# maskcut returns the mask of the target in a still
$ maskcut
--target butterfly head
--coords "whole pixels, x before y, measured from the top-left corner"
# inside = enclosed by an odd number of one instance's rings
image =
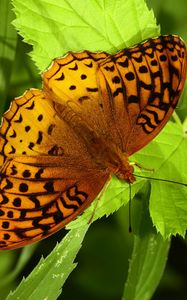
[[[129,164],[128,160],[124,161],[123,161],[119,168],[116,172],[115,174],[119,180],[126,181],[128,183],[133,183],[136,179],[134,175],[133,174],[134,170],[133,166]]]

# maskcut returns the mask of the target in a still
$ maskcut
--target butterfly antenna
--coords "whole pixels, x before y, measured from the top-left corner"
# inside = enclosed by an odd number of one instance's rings
[[[185,183],[175,181],[161,178],[154,178],[141,175],[134,174],[135,176],[141,178],[148,179],[152,180],[165,182],[172,183],[184,186],[187,186],[187,184]]]
[[[129,184],[129,233],[133,232],[132,231],[131,215],[131,205],[132,201],[131,203],[132,197],[131,188],[131,184]]]

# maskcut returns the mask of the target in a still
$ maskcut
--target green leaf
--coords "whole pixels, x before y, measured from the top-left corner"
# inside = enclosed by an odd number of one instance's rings
[[[151,180],[150,211],[153,222],[159,232],[166,238],[177,233],[184,237],[187,226],[187,204],[186,200],[187,196],[187,187],[179,185],[174,182],[187,183],[187,174],[186,176],[187,162],[185,156],[187,145],[187,139],[183,131],[182,125],[175,123],[169,122],[159,136],[152,141],[149,145],[134,155],[135,160],[141,163],[145,168],[153,168],[155,172],[145,172],[141,175],[159,179],[171,180],[175,183],[169,183],[156,180],[157,181]],[[140,175],[137,170],[136,173]]]
[[[0,3],[0,12],[1,16],[0,27],[0,100],[1,98],[0,105],[0,112],[2,113],[4,109],[6,98],[8,93],[8,89],[10,80],[10,77],[14,60],[16,49],[17,38],[17,34],[11,23],[14,17],[11,4],[9,0],[1,0]]]
[[[52,252],[46,259],[42,258],[35,269],[31,273],[27,278],[22,280],[21,284],[19,286],[15,291],[10,293],[6,300],[25,299],[31,300],[35,299],[40,300],[46,299],[50,300],[57,299],[61,292],[61,287],[69,275],[76,266],[73,262],[78,252],[89,225],[80,228],[69,232],[60,244],[57,245]]]
[[[83,50],[115,52],[125,47],[141,41],[149,37],[154,36],[159,34],[159,29],[154,18],[153,12],[148,10],[144,1],[136,0],[127,1],[95,0],[86,0],[82,1],[72,0],[66,0],[62,1],[56,0],[24,0],[12,0],[15,7],[16,19],[14,23],[16,27],[24,38],[25,41],[33,45],[33,51],[31,55],[41,71],[47,67],[53,58],[61,56],[70,51],[78,51]]]
[[[132,256],[130,263],[127,282],[126,280],[124,293],[122,299],[125,300],[150,300],[162,276],[168,255],[168,252],[170,244],[170,240],[163,240],[162,236],[156,233],[155,229],[153,228],[151,220],[149,215],[148,204],[148,198],[149,200],[148,192],[144,192],[150,190],[146,188],[143,193],[139,193],[135,200],[134,204],[137,216],[136,216],[139,220],[134,227],[135,235],[134,240],[134,244]]]

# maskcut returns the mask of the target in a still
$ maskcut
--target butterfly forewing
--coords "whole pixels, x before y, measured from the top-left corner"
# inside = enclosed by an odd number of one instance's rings
[[[0,130],[1,139],[0,140],[0,153],[1,165],[7,157],[13,157],[21,155],[37,156],[38,155],[53,155],[61,156],[65,154],[69,155],[73,154],[74,157],[79,156],[81,152],[85,152],[85,146],[70,127],[58,116],[54,109],[52,104],[42,91],[33,89],[28,91],[21,97],[15,99],[12,103],[9,111],[4,114],[2,124]],[[87,159],[86,153],[84,153],[84,159]],[[71,141],[73,141],[73,148],[71,142]]]
[[[183,41],[177,36],[161,36],[155,39],[151,39],[133,48],[126,49],[108,58],[100,64],[99,73],[100,85],[103,98],[104,106],[108,107],[112,107],[107,110],[110,111],[107,118],[111,119],[111,113],[115,125],[118,129],[121,136],[123,151],[130,155],[144,146],[158,134],[170,117],[177,104],[184,85],[186,75],[187,57],[185,45]]]

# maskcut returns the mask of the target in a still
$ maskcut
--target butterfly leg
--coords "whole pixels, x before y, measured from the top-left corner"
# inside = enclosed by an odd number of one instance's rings
[[[95,215],[95,213],[98,207],[99,202],[102,197],[108,188],[110,184],[111,180],[111,176],[101,191],[97,198],[95,202],[96,202],[90,218],[88,221],[88,224],[91,224]]]
[[[143,166],[137,162],[130,162],[130,165],[138,167],[141,171],[155,172],[153,171],[156,171],[152,168],[147,168]]]

